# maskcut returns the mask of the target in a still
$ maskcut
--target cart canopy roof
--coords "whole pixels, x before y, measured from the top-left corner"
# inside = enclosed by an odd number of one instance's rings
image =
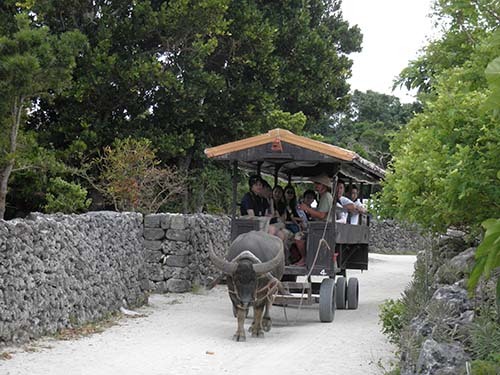
[[[305,181],[310,177],[325,173],[331,176],[338,170],[340,178],[349,179],[368,184],[378,184],[385,174],[384,170],[368,160],[362,158],[354,152],[340,147],[297,135],[287,130],[277,128],[263,134],[205,149],[206,156],[217,160],[238,162],[239,167],[273,176],[277,175],[284,180]]]

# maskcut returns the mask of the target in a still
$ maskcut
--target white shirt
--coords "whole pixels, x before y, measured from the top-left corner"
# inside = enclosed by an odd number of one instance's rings
[[[353,224],[357,225],[359,222],[359,213],[357,212],[353,213],[351,213],[351,218],[350,223]],[[359,198],[353,202],[356,207],[360,207],[364,208],[364,206],[360,200]]]
[[[347,223],[348,211],[343,207],[349,204],[354,204],[351,200],[346,197],[342,196],[337,202],[337,207],[342,208],[342,210],[338,215],[336,219],[337,222],[342,223]]]

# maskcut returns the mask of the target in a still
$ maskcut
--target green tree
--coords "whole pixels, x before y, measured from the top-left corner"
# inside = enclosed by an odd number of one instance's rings
[[[361,34],[357,27],[352,27],[343,19],[338,0],[323,0],[274,2],[214,0],[192,1],[179,0],[169,1],[134,0],[79,2],[69,1],[37,0],[32,9],[40,21],[60,33],[75,27],[89,38],[89,47],[78,60],[74,75],[75,82],[71,95],[60,96],[50,104],[42,100],[39,108],[30,118],[30,128],[37,130],[41,145],[52,145],[59,150],[68,150],[84,144],[87,153],[96,153],[118,137],[148,138],[152,141],[162,162],[176,165],[185,170],[202,170],[206,161],[203,154],[204,148],[267,130],[279,124],[298,132],[346,107],[348,102],[348,85],[351,63],[347,54],[360,50]],[[65,160],[76,165],[79,161]]]
[[[203,102],[209,88],[216,90],[224,85],[224,81],[205,69],[206,60],[217,45],[219,36],[226,28],[225,13],[229,0],[207,0],[194,2],[181,0],[167,1],[133,0],[84,2],[39,0],[33,9],[44,22],[60,32],[76,27],[88,37],[90,46],[80,58],[74,74],[75,83],[72,93],[59,98],[51,104],[42,102],[39,110],[31,118],[31,127],[37,129],[44,144],[53,143],[57,149],[69,149],[75,140],[84,143],[88,153],[96,153],[106,145],[110,145],[117,136],[147,137],[154,142],[162,159],[169,160],[182,155],[194,144],[194,136],[203,124],[204,111]]]
[[[72,178],[66,165],[60,161],[59,153],[54,150],[40,146],[37,141],[36,133],[32,131],[21,131],[18,135],[15,165],[12,171],[8,186],[7,203],[5,215],[6,218],[21,216],[34,211],[42,211],[47,199],[46,194],[50,186],[50,180],[56,177],[60,177],[68,181]]]
[[[484,221],[482,225],[485,230],[484,238],[477,250],[475,256],[476,261],[469,280],[469,289],[473,291],[477,285],[482,275],[486,278],[491,277],[492,271],[500,266],[500,216],[490,215],[494,217]],[[500,56],[498,56],[488,64],[485,73],[491,93],[488,99],[485,103],[486,110],[492,110],[495,117],[500,121]],[[498,278],[496,289],[496,300],[498,312],[500,313],[500,278]],[[500,45],[500,29],[498,29],[493,36],[493,45]],[[497,165],[497,177],[500,181],[500,169]]]
[[[18,154],[18,138],[26,118],[26,111],[30,109],[37,99],[43,96],[49,98],[67,87],[71,81],[71,73],[75,65],[75,57],[82,48],[85,42],[84,36],[76,31],[70,31],[54,36],[47,27],[38,25],[30,20],[26,12],[15,15],[16,26],[12,31],[4,30],[4,34],[0,36],[0,129],[1,133],[0,142],[1,149],[0,162],[0,218],[4,218],[9,178],[14,168]]]
[[[422,109],[418,102],[409,104],[400,102],[398,97],[379,93],[369,90],[365,93],[355,90],[351,99],[351,104],[348,111],[338,116],[326,137],[333,143],[355,151],[362,156],[384,168],[386,167],[391,158],[389,144],[395,133],[408,123],[411,118]]]
[[[440,232],[451,225],[468,225],[477,226],[488,217],[500,217],[500,187],[496,178],[500,156],[500,125],[494,111],[484,105],[491,93],[484,73],[487,65],[497,57],[500,47],[499,38],[476,20],[483,18],[471,19],[463,33],[475,36],[475,43],[461,65],[448,68],[434,78],[431,95],[424,96],[424,111],[410,121],[409,125],[398,134],[391,146],[394,157],[390,172],[385,181],[382,199],[386,214],[413,220]],[[449,33],[456,34],[456,28],[452,25]],[[475,24],[476,29],[470,29],[470,24]],[[466,2],[455,2],[457,6]]]
[[[430,42],[424,49],[420,57],[410,63],[401,73],[395,85],[403,85],[410,89],[414,88],[423,93],[431,93],[439,77],[451,68],[463,66],[477,47],[484,39],[488,35],[497,28],[500,21],[500,8],[498,0],[475,0],[471,1],[455,0],[435,0],[433,8],[434,12],[433,17],[442,32],[441,37]]]

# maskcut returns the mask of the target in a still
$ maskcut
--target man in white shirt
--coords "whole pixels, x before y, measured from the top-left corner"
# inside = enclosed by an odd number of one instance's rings
[[[336,221],[340,223],[347,223],[347,219],[349,212],[352,215],[357,215],[357,210],[355,204],[348,198],[344,196],[345,186],[343,182],[339,181],[337,184],[337,207],[342,209],[336,217]]]
[[[356,212],[352,213],[351,216],[350,223],[355,225],[359,224],[359,213],[364,214],[366,214],[367,211],[365,207],[359,198],[359,192],[357,187],[353,186],[351,189],[350,194],[351,200],[354,204],[356,208]]]

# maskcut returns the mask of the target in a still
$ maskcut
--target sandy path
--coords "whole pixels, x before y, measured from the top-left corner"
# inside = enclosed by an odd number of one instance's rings
[[[140,318],[124,318],[116,325],[99,334],[73,341],[40,340],[33,345],[38,351],[30,352],[9,348],[12,353],[12,359],[0,361],[0,375],[118,375],[231,374],[263,374],[273,371],[277,374],[304,374],[311,370],[315,373],[360,375],[383,374],[378,362],[387,363],[392,357],[392,347],[381,333],[378,318],[378,305],[388,298],[398,298],[409,281],[413,270],[414,256],[398,256],[370,254],[370,271],[364,272],[349,271],[348,276],[358,276],[360,285],[360,301],[358,310],[337,310],[334,323],[319,323],[318,305],[304,307],[299,311],[295,308],[287,308],[288,323],[284,316],[283,308],[275,306],[272,311],[273,329],[262,339],[247,337],[247,342],[239,343],[230,340],[236,328],[225,286],[219,286],[205,294],[151,295],[149,306],[137,310],[147,316]],[[252,322],[247,318],[246,327]]]

